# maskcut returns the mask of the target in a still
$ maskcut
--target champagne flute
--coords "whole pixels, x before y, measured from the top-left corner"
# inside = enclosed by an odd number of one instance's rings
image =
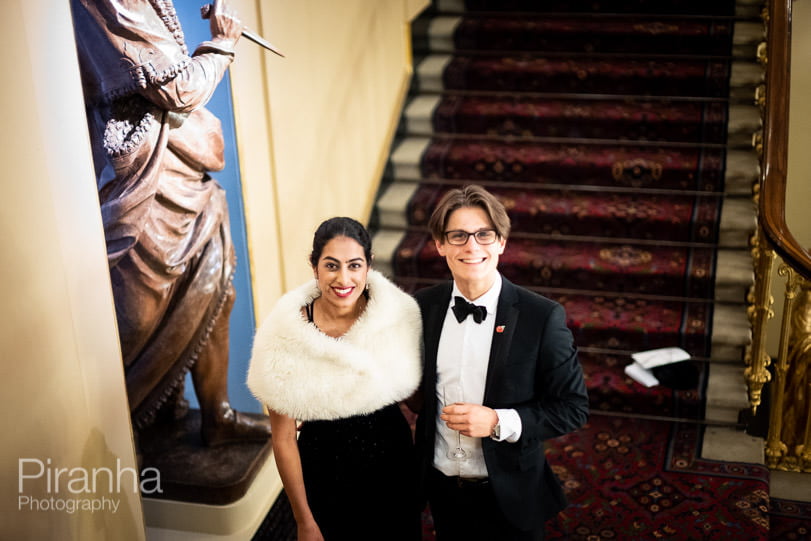
[[[463,393],[461,384],[457,383],[447,384],[443,386],[443,402],[445,406],[447,406],[463,402]],[[467,459],[469,454],[462,446],[461,439],[461,433],[456,430],[457,442],[455,448],[449,448],[447,455],[450,459],[459,461]]]

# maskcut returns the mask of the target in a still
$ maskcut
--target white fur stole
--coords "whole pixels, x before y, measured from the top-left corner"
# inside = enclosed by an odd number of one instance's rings
[[[344,336],[337,339],[323,333],[302,315],[301,308],[320,295],[315,279],[283,295],[258,330],[255,336],[247,383],[252,393],[272,410],[300,420],[329,420],[370,413],[388,405],[409,397],[419,384],[421,373],[421,315],[416,301],[375,270],[368,272],[369,298],[364,312]]]

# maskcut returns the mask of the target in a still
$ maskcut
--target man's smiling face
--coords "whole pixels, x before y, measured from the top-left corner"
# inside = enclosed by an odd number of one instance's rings
[[[504,251],[507,240],[499,237],[490,245],[480,245],[472,234],[464,245],[453,245],[448,242],[446,237],[435,241],[437,250],[441,256],[445,257],[455,281],[465,295],[471,300],[487,291],[495,279],[499,257]],[[445,232],[452,231],[463,231],[471,233],[494,228],[485,211],[478,207],[461,207],[452,212],[447,221]],[[476,296],[471,298],[468,293]]]

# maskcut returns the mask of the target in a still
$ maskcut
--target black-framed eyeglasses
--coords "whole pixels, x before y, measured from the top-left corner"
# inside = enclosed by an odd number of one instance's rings
[[[478,244],[483,245],[489,245],[494,243],[498,236],[497,232],[493,229],[483,229],[475,232],[469,232],[462,230],[451,230],[444,233],[446,240],[449,244],[458,246],[465,245],[468,241],[469,237],[473,236]]]

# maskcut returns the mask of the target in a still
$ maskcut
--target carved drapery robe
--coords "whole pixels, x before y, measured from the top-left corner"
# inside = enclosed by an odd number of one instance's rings
[[[130,406],[137,428],[150,423],[161,404],[181,386],[185,374],[205,345],[219,317],[227,318],[235,259],[230,233],[225,192],[207,173],[224,168],[223,139],[219,120],[204,107],[232,61],[233,52],[206,41],[189,56],[173,5],[167,0],[71,0],[113,289]]]

